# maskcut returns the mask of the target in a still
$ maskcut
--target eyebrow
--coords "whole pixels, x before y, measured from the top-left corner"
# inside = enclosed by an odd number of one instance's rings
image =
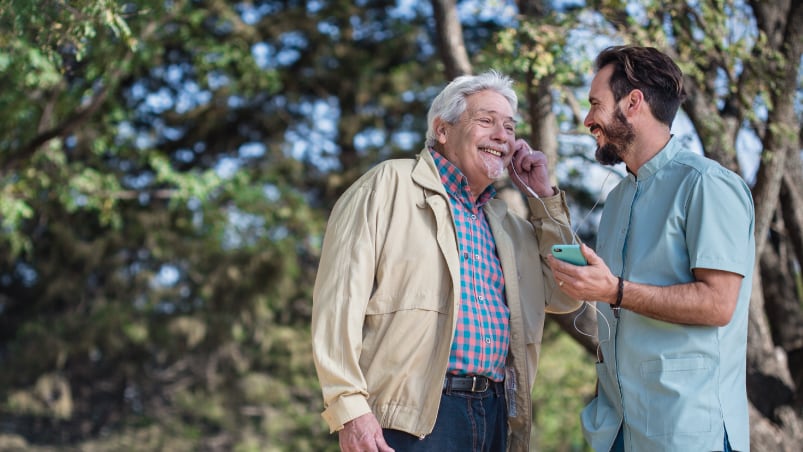
[[[481,108],[479,108],[474,112],[479,113],[484,113],[488,114],[501,115],[497,110],[493,110]],[[516,119],[511,116],[503,116],[505,120],[506,119],[516,124],[519,122]]]

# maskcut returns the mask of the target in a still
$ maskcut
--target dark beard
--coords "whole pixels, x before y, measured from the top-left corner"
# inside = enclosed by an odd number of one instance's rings
[[[602,146],[598,146],[595,155],[596,160],[603,165],[614,165],[623,161],[622,158],[635,139],[635,133],[631,124],[629,123],[619,107],[617,105],[613,120],[608,126],[598,126],[601,130],[603,135],[608,142]]]

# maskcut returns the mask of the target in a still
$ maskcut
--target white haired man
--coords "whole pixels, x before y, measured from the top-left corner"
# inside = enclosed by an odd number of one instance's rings
[[[493,71],[478,75],[460,77],[449,83],[434,100],[429,111],[425,149],[415,158],[383,161],[356,181],[336,203],[327,226],[313,297],[312,333],[315,363],[324,398],[323,416],[333,431],[338,431],[342,451],[453,451],[528,451],[531,425],[531,400],[545,312],[572,312],[582,304],[557,289],[545,258],[552,245],[571,235],[565,196],[549,183],[545,156],[515,137],[517,99],[509,78]],[[529,222],[509,212],[504,202],[495,198],[493,184],[511,166],[521,178],[513,178],[519,189],[539,197],[529,196]]]

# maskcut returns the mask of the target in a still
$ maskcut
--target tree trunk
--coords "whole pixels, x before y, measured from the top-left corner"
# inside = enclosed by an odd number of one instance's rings
[[[436,39],[439,52],[444,65],[446,79],[451,80],[459,76],[472,73],[472,67],[465,46],[461,27],[456,7],[456,0],[431,0],[436,23]]]
[[[747,390],[750,402],[751,442],[751,449],[760,452],[796,452],[803,441],[803,423],[792,404],[794,396],[794,384],[786,362],[786,355],[781,349],[776,349],[772,342],[770,330],[764,308],[764,297],[761,290],[763,286],[761,274],[757,268],[754,275],[750,308],[747,351]]]
[[[761,294],[756,294],[751,303],[751,323],[768,322],[767,326],[751,329],[752,344],[762,341],[763,347],[748,351],[748,391],[751,401],[764,419],[753,419],[754,436],[751,442],[756,450],[798,450],[803,440],[803,418],[801,414],[801,324],[800,299],[794,288],[795,272],[799,275],[800,251],[800,158],[798,149],[800,128],[790,93],[798,88],[798,63],[803,52],[803,7],[800,2],[781,1],[774,4],[751,1],[759,27],[767,34],[773,56],[767,56],[765,78],[774,81],[770,86],[770,109],[762,142],[764,148],[756,185],[753,189],[756,207],[756,229],[757,255],[761,257],[761,281],[766,280]],[[777,244],[768,241],[769,237],[777,238]],[[773,55],[781,55],[780,61]],[[795,259],[799,267],[794,268]]]
[[[528,108],[528,119],[531,126],[531,134],[529,138],[529,142],[533,148],[542,151],[547,157],[549,172],[551,176],[553,185],[557,185],[555,170],[558,159],[558,137],[559,131],[556,117],[553,111],[552,77],[546,77],[539,80],[535,79],[532,73],[528,73],[527,78],[524,82],[526,87],[526,97]]]
[[[787,159],[798,157],[798,136],[800,125],[794,110],[794,97],[788,94],[797,91],[798,64],[803,53],[803,4],[798,1],[789,6],[789,2],[784,1],[773,4],[757,1],[750,1],[755,12],[759,28],[767,34],[771,49],[781,56],[780,63],[767,54],[766,74],[767,79],[776,81],[770,87],[771,108],[768,115],[766,133],[762,140],[763,154],[756,184],[753,191],[756,202],[756,241],[758,256],[763,251],[771,219],[775,212]],[[787,6],[785,15],[783,5]]]
[[[693,83],[688,83],[688,78],[686,85],[687,99],[684,108],[690,120],[696,126],[706,156],[717,161],[727,168],[735,172],[739,172],[738,163],[736,158],[735,143],[742,119],[741,115],[734,112],[728,113],[718,111],[716,104],[711,102],[710,93],[716,89],[713,85],[707,89],[703,91]],[[710,78],[715,80],[715,75]]]
[[[790,257],[788,242],[780,240],[771,240],[771,246],[767,246],[762,256],[760,265],[766,314],[770,327],[771,340],[778,348],[777,352],[787,354],[789,371],[794,380],[788,390],[797,396],[785,402],[800,404],[803,400],[800,396],[803,379],[803,371],[800,360],[803,349],[803,313],[795,285],[788,283],[795,280],[793,261]]]

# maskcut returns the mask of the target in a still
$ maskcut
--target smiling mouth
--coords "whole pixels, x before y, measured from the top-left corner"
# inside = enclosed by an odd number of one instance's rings
[[[493,155],[497,157],[502,157],[502,152],[488,147],[480,147],[479,150],[486,153]]]

